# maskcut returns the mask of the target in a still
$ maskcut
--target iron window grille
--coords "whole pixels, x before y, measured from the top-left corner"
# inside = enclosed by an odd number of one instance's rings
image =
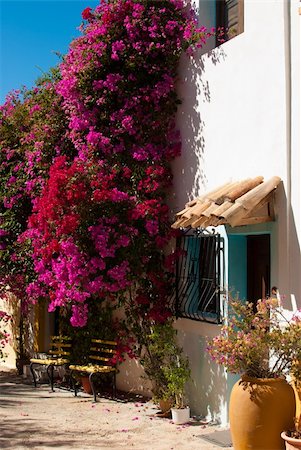
[[[184,234],[177,239],[177,249],[180,254],[176,264],[175,283],[172,301],[175,316],[213,323],[221,323],[221,296],[224,292],[223,286],[224,274],[224,239],[218,234],[206,232],[206,230],[197,230],[196,232]]]

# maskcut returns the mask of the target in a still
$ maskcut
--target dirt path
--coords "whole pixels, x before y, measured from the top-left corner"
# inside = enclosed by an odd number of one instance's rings
[[[144,402],[139,398],[129,400],[121,397],[118,401],[102,398],[94,405],[89,395],[82,393],[76,398],[70,391],[56,388],[53,394],[46,384],[36,389],[14,373],[5,371],[0,371],[0,449],[7,449],[79,449],[111,449],[128,448],[138,450],[217,450],[222,448],[207,442],[200,437],[205,434],[212,433],[216,428],[194,420],[189,425],[177,426],[171,420],[155,417],[157,410],[151,401]]]

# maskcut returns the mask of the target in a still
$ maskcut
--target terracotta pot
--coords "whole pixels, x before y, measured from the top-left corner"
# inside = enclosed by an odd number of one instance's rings
[[[301,449],[301,439],[297,439],[287,436],[285,432],[283,432],[282,431],[281,436],[285,442],[285,446],[286,450],[290,450]]]
[[[162,413],[166,413],[166,412],[170,411],[172,404],[170,400],[162,400],[162,398],[159,402],[159,407]]]
[[[295,397],[293,389],[284,379],[259,379],[243,376],[233,387],[230,399],[230,429],[232,437],[233,446],[235,450],[280,450],[284,449],[284,442],[281,437],[281,431],[292,428],[294,424],[295,404]]]
[[[89,377],[83,377],[85,376],[81,377],[81,382],[83,389],[85,393],[90,394],[92,393],[92,389],[89,381]]]
[[[172,420],[174,424],[185,424],[189,421],[190,417],[190,408],[188,407],[180,409],[176,408],[172,408],[171,410],[172,416]]]

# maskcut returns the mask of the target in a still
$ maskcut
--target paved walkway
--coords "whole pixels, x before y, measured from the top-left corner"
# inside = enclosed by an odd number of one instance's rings
[[[170,419],[156,417],[157,410],[151,401],[145,402],[138,397],[130,400],[122,396],[116,401],[100,397],[97,403],[93,404],[89,395],[81,393],[75,398],[70,391],[57,388],[53,394],[47,384],[35,389],[29,382],[18,376],[14,372],[0,371],[0,449],[40,449],[44,450],[57,449],[118,449],[128,447],[135,450],[218,450],[223,448],[203,440],[202,436],[220,429],[192,419],[189,425],[178,426],[172,423]]]

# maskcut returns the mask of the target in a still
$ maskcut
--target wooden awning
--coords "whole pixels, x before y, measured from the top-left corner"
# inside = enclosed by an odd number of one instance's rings
[[[264,181],[263,177],[259,176],[258,177],[241,181],[227,183],[212,191],[187,203],[184,209],[176,214],[177,220],[173,223],[172,228],[200,227],[205,228],[209,226],[215,226],[228,224],[233,227],[237,226],[269,222],[274,220],[274,211],[273,207],[274,191],[282,180],[277,176],[273,176],[269,181]]]

